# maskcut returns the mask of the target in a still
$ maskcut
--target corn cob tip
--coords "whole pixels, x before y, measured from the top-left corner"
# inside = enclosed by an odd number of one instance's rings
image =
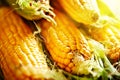
[[[43,18],[53,23],[54,24],[56,24],[55,20],[53,19],[55,16],[54,11],[53,13],[53,8],[50,6],[49,1],[50,0],[26,0],[28,1],[24,0],[7,0],[7,2],[8,2],[10,6],[12,6],[13,9],[17,11],[20,15],[29,20],[38,20],[42,18]]]

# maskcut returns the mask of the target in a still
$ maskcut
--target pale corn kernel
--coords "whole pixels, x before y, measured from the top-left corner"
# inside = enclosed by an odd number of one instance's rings
[[[66,58],[71,59],[73,58],[74,54],[71,52],[67,53],[67,54]]]

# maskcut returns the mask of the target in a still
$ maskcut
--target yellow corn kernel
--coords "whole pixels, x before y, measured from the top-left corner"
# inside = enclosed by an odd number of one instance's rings
[[[0,60],[0,66],[4,74],[5,78],[5,80],[33,80],[44,79],[44,76],[45,72],[49,70],[48,66],[47,65],[45,56],[41,49],[43,48],[39,46],[41,45],[40,43],[38,47],[38,44],[36,40],[35,41],[35,37],[32,32],[32,31],[26,23],[22,20],[20,16],[19,16],[15,13],[10,8],[6,7],[0,7],[0,26]]]
[[[51,56],[57,65],[61,68],[67,71],[72,73],[73,71],[74,73],[73,67],[77,67],[74,65],[78,63],[75,62],[79,61],[77,62],[82,61],[76,56],[83,56],[85,61],[91,57],[90,49],[89,49],[87,41],[84,36],[69,18],[63,14],[59,11],[55,10],[55,14],[56,14],[55,20],[57,24],[57,26],[53,25],[49,22],[45,20],[40,20],[42,21],[38,22],[38,26],[39,24],[41,28],[41,35],[43,36],[45,45]],[[64,34],[64,38],[63,36]]]
[[[108,55],[109,59],[111,59],[112,63],[119,62],[120,58],[120,47],[118,43],[117,45],[110,49],[109,48]]]

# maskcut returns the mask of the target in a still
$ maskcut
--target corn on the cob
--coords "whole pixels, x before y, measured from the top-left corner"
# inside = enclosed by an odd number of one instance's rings
[[[52,8],[49,3],[49,0],[6,0],[10,5],[11,6],[12,6],[14,11],[15,9],[20,15],[29,20],[37,20],[43,18],[44,18],[51,22],[55,23],[54,19],[52,18],[56,15],[52,12]]]
[[[40,25],[41,29],[41,35],[43,36],[45,44],[53,59],[59,67],[67,71],[72,73],[77,74],[79,74],[79,70],[78,73],[77,72],[76,67],[77,69],[78,64],[83,61],[85,61],[91,58],[91,55],[90,50],[88,46],[87,41],[84,36],[70,20],[64,15],[60,12],[55,10],[56,15],[55,19],[57,23],[57,26],[55,26],[48,22],[44,20],[43,20],[39,23],[38,24]]]
[[[51,70],[49,73],[50,68],[48,66],[46,61],[46,57],[42,50],[42,47],[40,43],[39,46],[35,38],[35,37],[32,32],[32,31],[28,25],[24,23],[24,22],[17,14],[10,10],[13,10],[6,7],[0,7],[0,25],[1,23],[0,30],[0,66],[4,74],[5,78],[5,80],[38,80],[50,79],[52,78],[53,80],[55,76],[58,76],[54,74],[54,71],[53,74]],[[58,80],[60,78],[56,79]],[[63,79],[65,80],[64,77]],[[52,73],[52,77],[51,75]],[[60,80],[62,80],[61,78]]]
[[[93,26],[94,25],[90,26],[88,27],[90,28],[86,28],[86,32],[88,30],[90,36],[94,39],[100,42],[105,45],[105,46],[107,49],[107,54],[108,56],[111,60],[112,61],[114,62],[119,61],[120,57],[120,26],[119,21],[117,21],[109,17],[102,17],[102,21],[101,19],[98,24],[96,24]]]
[[[75,21],[80,22],[87,24],[91,24],[97,21],[99,17],[99,10],[97,5],[96,0],[70,0],[68,1],[64,0],[60,0],[55,1],[57,0],[52,0],[52,3],[56,5],[55,6],[54,9],[56,7],[57,1],[59,2],[59,3],[62,7],[70,16],[71,17],[75,20]]]

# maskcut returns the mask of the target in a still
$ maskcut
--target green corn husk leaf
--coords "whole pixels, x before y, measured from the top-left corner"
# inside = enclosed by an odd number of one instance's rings
[[[114,13],[112,11],[108,5],[106,4],[105,0],[97,0],[97,2],[101,15],[105,15],[113,17],[115,17]]]
[[[38,20],[42,18],[43,18],[55,24],[56,24],[53,18],[55,15],[52,10],[52,8],[49,3],[49,0],[6,0],[7,3],[11,6],[12,6],[13,9],[17,11],[20,15],[29,20]]]
[[[120,79],[120,73],[115,69],[108,59],[105,53],[106,52],[104,46],[100,43],[96,41],[91,39],[88,42],[90,47],[92,51],[93,50],[94,53],[98,58],[97,59],[99,59],[99,61],[98,61],[101,64],[101,62],[103,63],[103,66],[102,67],[104,69],[104,72],[102,76],[102,80],[109,80],[110,79],[110,80],[119,80]],[[100,62],[100,61],[102,61]]]
[[[102,16],[105,15],[103,16],[107,16],[118,19],[119,21],[120,19],[120,12],[119,5],[120,1],[118,0],[113,0],[115,1],[111,0],[107,1],[109,0],[97,0],[97,2],[100,12]]]

